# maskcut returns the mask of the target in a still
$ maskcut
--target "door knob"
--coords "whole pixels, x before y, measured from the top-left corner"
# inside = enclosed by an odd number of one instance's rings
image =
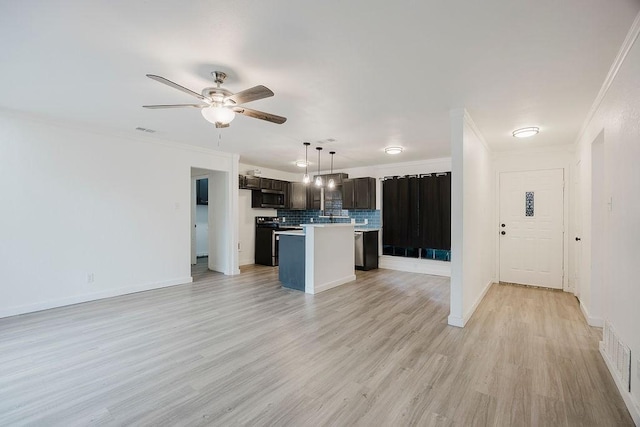
[[[579,237],[575,237],[575,241],[581,241],[581,238]]]
[[[501,235],[506,235],[506,232],[505,231],[501,231]]]

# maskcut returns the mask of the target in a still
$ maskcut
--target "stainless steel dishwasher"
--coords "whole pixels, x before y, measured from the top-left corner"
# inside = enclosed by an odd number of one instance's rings
[[[364,267],[364,232],[356,231],[354,236],[355,248],[355,267]]]

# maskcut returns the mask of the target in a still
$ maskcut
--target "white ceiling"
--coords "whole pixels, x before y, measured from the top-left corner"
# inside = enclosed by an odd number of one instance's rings
[[[569,0],[341,1],[245,0],[223,1],[75,1],[3,1],[0,6],[0,107],[127,133],[140,137],[167,139],[241,154],[241,162],[294,172],[293,161],[304,156],[302,141],[337,140],[323,145],[336,151],[336,169],[449,156],[449,109],[466,107],[487,141],[496,150],[512,149],[517,143],[510,131],[523,126],[539,126],[542,132],[522,146],[572,144],[640,6],[639,0]],[[198,92],[211,84],[210,71],[221,70],[229,74],[225,87],[234,93],[261,83],[276,92],[274,97],[250,103],[246,106],[288,117],[283,126],[238,115],[228,129],[217,130],[194,109],[145,110],[142,104],[191,103],[196,99],[144,77],[148,73],[160,75]],[[386,156],[382,150],[386,145],[402,145],[407,149],[399,156]],[[155,134],[141,134],[133,129],[139,126],[156,130]],[[315,162],[316,152],[310,149],[310,160]],[[322,168],[329,163],[325,153]]]

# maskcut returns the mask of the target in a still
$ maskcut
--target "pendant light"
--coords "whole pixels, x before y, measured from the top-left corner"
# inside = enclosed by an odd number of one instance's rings
[[[331,177],[328,182],[328,188],[332,189],[335,188],[335,182],[333,178],[334,177]],[[330,152],[331,158],[331,175],[333,175],[333,160],[335,152],[336,151],[332,151]]]
[[[304,142],[305,150],[305,173],[303,177],[303,182],[304,184],[308,184],[310,182],[310,178],[308,172],[308,147],[310,144],[310,142]]]
[[[318,187],[322,187],[323,184],[322,179],[320,175],[320,153],[322,149],[322,147],[316,147],[316,150],[318,150],[318,174],[316,177],[315,181],[315,185]]]

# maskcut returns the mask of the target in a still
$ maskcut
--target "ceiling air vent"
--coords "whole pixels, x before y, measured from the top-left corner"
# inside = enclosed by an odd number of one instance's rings
[[[151,129],[140,127],[136,127],[136,130],[143,132],[151,133],[155,133],[156,131]]]

